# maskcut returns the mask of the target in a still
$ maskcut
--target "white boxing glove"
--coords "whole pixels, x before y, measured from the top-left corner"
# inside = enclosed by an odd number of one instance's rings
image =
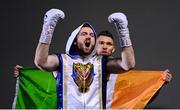
[[[51,10],[47,11],[44,17],[44,21],[42,30],[41,35],[39,41],[39,42],[47,44],[50,44],[51,42],[51,41],[53,34],[55,28],[57,23],[60,18],[63,19],[65,18],[65,16],[64,12],[58,9],[49,9]]]
[[[121,47],[128,47],[132,45],[129,35],[129,30],[127,26],[128,26],[128,21],[125,14],[124,14],[120,12],[115,12],[117,13],[111,13],[113,14],[109,15],[108,20],[110,23],[114,23],[119,34],[119,40]]]
[[[120,26],[120,28],[127,28],[128,24],[128,21],[125,15],[126,14],[124,14],[120,12],[116,12],[118,13],[113,13],[108,17],[108,21],[111,23],[118,23]]]

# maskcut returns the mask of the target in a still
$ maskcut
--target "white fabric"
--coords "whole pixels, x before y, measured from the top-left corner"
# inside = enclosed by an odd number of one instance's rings
[[[77,35],[84,24],[81,25],[73,31],[68,39],[67,43],[66,44],[66,54],[70,55],[68,54],[70,54],[70,49]]]
[[[88,24],[92,29],[95,35],[95,40],[96,38],[96,33],[93,27],[88,23],[84,23],[81,25],[76,29],[72,32],[67,42],[66,47],[66,54],[61,54],[63,62],[63,68],[62,66],[63,72],[63,109],[102,109],[102,63],[102,56],[97,56],[95,55],[96,51],[95,47],[92,52],[88,55],[87,56],[82,58],[83,57],[79,55],[75,55],[72,53],[77,53],[76,50],[71,50],[75,39],[80,30],[83,26],[83,25]],[[91,84],[89,87],[89,91],[82,93],[79,89],[79,88],[76,81],[75,83],[75,78],[74,80],[72,76],[73,72],[73,69],[74,63],[80,63],[84,65],[88,63],[94,64],[93,65],[93,70],[95,75]]]
[[[70,50],[73,45],[73,43],[75,39],[77,36],[77,35],[82,27],[83,27],[84,24],[88,24],[92,29],[95,35],[95,40],[96,38],[96,33],[94,29],[91,25],[92,24],[90,24],[86,22],[87,23],[84,23],[77,28],[73,31],[68,39],[67,43],[66,44],[66,54],[70,55],[71,57],[72,55],[73,54],[69,52],[72,50]],[[96,51],[96,48],[94,48],[90,55],[87,55],[86,58],[93,57],[91,56],[95,55]]]
[[[117,74],[110,74],[109,79],[107,83],[107,88],[106,101],[106,109],[111,109],[112,102],[114,90],[114,88],[117,76],[119,75]]]
[[[119,40],[121,48],[122,47],[128,47],[132,45],[132,44],[129,33],[129,29],[127,28],[123,28],[125,29],[121,29],[118,31],[120,35]]]
[[[51,42],[51,41],[53,34],[55,28],[57,23],[60,18],[63,19],[65,18],[65,16],[64,12],[58,9],[49,9],[51,10],[47,11],[44,17],[44,21],[42,30],[41,35],[39,41],[39,42],[47,44],[50,44]]]
[[[113,14],[109,15],[108,20],[111,24],[112,23],[118,22],[120,25],[121,26],[123,27],[121,28],[127,28],[128,24],[128,19],[127,21],[126,15],[120,12],[116,12],[118,13],[111,13]]]
[[[128,26],[128,21],[125,14],[124,14],[120,12],[116,12],[118,13],[113,13],[108,17],[108,21],[111,23],[114,23],[116,27],[117,31],[119,35],[119,40],[121,48],[122,47],[128,47],[132,45],[131,40],[129,34],[129,30],[127,26]]]
[[[84,59],[76,57],[77,58],[73,58],[69,56],[66,54],[62,54],[63,64],[63,108],[66,109],[102,109],[102,66],[101,68],[102,64],[101,63],[102,57],[98,56],[95,56],[89,59],[84,60]],[[95,75],[91,84],[89,87],[89,91],[83,93],[78,90],[78,86],[77,85],[73,79],[72,75],[73,73],[73,63],[80,63],[85,64],[89,63],[93,64],[94,69],[93,70]]]

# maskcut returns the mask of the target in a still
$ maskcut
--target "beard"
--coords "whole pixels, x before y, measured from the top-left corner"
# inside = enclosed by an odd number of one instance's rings
[[[83,46],[83,49],[82,49],[85,54],[89,54],[93,51],[94,47],[94,46],[89,44],[88,48],[87,45]]]
[[[81,54],[83,55],[87,55],[91,54],[95,46],[96,45],[94,45],[91,43],[88,44],[84,43],[80,45],[78,49]]]

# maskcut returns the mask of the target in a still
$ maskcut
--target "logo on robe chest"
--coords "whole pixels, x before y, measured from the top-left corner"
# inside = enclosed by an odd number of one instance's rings
[[[81,63],[74,63],[73,66],[73,72],[72,76],[74,80],[74,81],[78,87],[78,90],[82,93],[86,93],[88,91],[91,84],[93,80],[95,74],[94,73],[94,69],[93,64],[89,63],[85,64],[85,65]]]

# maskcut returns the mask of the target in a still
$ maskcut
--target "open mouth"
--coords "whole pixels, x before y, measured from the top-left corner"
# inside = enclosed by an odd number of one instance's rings
[[[90,40],[86,40],[85,42],[85,46],[88,47],[90,46]]]

